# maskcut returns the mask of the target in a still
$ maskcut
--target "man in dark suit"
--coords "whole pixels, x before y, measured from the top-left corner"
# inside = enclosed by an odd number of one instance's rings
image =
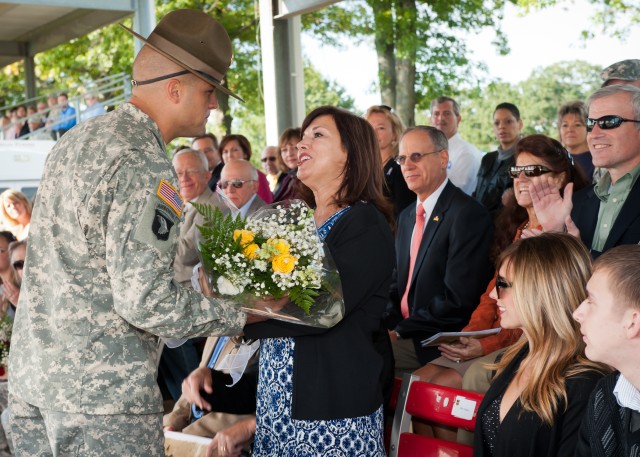
[[[436,347],[422,348],[420,341],[441,331],[459,331],[467,322],[490,278],[492,270],[489,260],[489,250],[493,232],[493,224],[488,212],[480,203],[457,188],[447,179],[448,143],[445,135],[434,127],[418,126],[407,130],[401,140],[398,159],[406,184],[418,197],[416,205],[410,205],[399,215],[396,248],[397,263],[395,284],[391,287],[391,299],[386,318],[396,360],[396,373],[411,372],[440,355]]]
[[[532,180],[531,196],[536,212],[545,231],[562,231],[564,227],[572,234],[579,236],[595,257],[614,246],[640,243],[640,146],[640,88],[629,85],[611,85],[598,90],[588,99],[589,111],[587,126],[587,138],[594,165],[607,171],[597,183],[576,193],[571,200],[569,191],[565,200],[547,183],[544,175]]]

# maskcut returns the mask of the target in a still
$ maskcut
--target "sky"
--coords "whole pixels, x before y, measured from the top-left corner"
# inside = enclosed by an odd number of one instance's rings
[[[596,30],[596,38],[584,42],[580,36],[581,31],[593,27],[589,17],[593,14],[593,8],[587,0],[569,0],[551,8],[522,15],[519,9],[508,3],[501,28],[507,37],[511,51],[508,56],[500,56],[491,44],[495,34],[491,29],[466,39],[473,60],[484,62],[490,70],[490,78],[516,83],[526,79],[536,67],[544,67],[564,60],[582,60],[604,67],[616,61],[632,58],[640,58],[640,26],[636,27],[624,43]],[[342,85],[350,96],[355,98],[358,109],[363,111],[369,106],[380,102],[379,95],[374,88],[377,72],[376,56],[373,43],[357,46],[348,44],[345,50],[339,50],[323,45],[308,34],[303,34],[302,41],[303,52],[325,77]]]

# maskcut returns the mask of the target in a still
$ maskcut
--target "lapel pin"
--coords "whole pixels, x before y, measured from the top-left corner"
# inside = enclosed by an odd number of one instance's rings
[[[435,215],[437,216],[433,217],[433,221],[438,222],[439,222],[440,219],[439,216]]]

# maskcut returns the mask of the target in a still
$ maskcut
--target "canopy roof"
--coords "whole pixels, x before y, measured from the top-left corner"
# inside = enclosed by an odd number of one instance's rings
[[[0,2],[0,68],[54,47],[87,34],[104,26],[120,20],[134,13],[136,0],[6,0]]]

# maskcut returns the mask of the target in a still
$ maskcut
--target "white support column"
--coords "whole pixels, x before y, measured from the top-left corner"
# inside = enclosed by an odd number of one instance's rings
[[[155,27],[156,23],[155,14],[155,5],[153,0],[134,0],[135,10],[133,20],[133,30],[135,31],[144,37],[148,37]],[[134,39],[134,56],[138,53],[142,47],[143,43],[139,39]]]
[[[264,98],[266,141],[268,145],[277,145],[279,136],[278,114],[276,80],[276,63],[274,41],[274,13],[271,0],[259,0],[260,31],[262,62],[262,74]]]

